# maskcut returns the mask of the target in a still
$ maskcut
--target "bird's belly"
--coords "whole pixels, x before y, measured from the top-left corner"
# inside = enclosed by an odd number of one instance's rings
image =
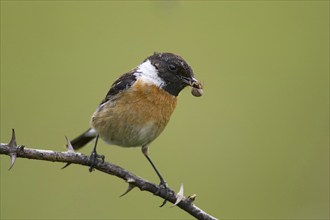
[[[127,125],[112,123],[113,126],[109,126],[106,130],[99,130],[99,133],[102,139],[109,144],[112,144],[124,147],[132,147],[145,145],[155,139],[160,133],[159,129],[152,123],[147,123],[144,125]]]
[[[170,95],[158,87],[139,88],[139,84],[134,86],[134,90],[123,92],[118,99],[110,101],[99,107],[93,115],[91,123],[103,140],[108,143],[126,147],[130,147],[146,145],[158,137],[160,133],[164,130],[176,105],[176,98]]]

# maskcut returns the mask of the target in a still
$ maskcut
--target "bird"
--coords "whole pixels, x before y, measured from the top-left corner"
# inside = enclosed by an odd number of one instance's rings
[[[113,83],[105,97],[101,102],[93,114],[90,121],[90,128],[71,141],[71,144],[74,149],[80,149],[88,143],[95,139],[94,147],[90,157],[91,161],[90,171],[93,171],[93,163],[100,158],[104,161],[104,156],[97,154],[96,148],[99,137],[108,144],[124,147],[141,147],[143,155],[147,158],[160,180],[160,186],[166,187],[166,182],[151,159],[148,150],[150,145],[162,132],[168,123],[173,112],[177,104],[177,98],[179,94],[184,88],[188,86],[192,87],[192,94],[197,93],[202,91],[202,84],[194,76],[193,70],[181,56],[169,52],[159,53],[155,53],[143,60],[141,64],[121,76]]]

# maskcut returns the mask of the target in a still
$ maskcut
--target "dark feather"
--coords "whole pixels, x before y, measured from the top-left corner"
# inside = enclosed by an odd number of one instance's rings
[[[103,101],[99,104],[101,105],[109,100],[120,92],[129,88],[133,85],[136,80],[136,76],[134,74],[136,71],[136,69],[134,69],[129,72],[125,74],[124,74],[113,83],[111,87]]]
[[[82,134],[71,141],[72,148],[73,147],[76,151],[76,149],[80,149],[81,148],[91,141],[96,137],[96,133],[95,135],[91,135],[91,128],[90,128]]]

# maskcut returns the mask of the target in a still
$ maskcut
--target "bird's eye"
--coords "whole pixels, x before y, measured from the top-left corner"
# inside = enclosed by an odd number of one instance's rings
[[[169,64],[168,68],[169,68],[170,71],[176,71],[177,69],[177,67],[173,64]]]

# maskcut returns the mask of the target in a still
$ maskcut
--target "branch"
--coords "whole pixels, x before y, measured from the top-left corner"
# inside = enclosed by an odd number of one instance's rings
[[[93,169],[95,169],[108,174],[116,176],[126,181],[129,185],[127,191],[122,196],[126,194],[135,187],[137,187],[143,191],[147,191],[174,204],[172,207],[176,205],[191,215],[198,219],[216,220],[216,218],[208,214],[193,204],[196,195],[194,195],[187,198],[183,196],[183,185],[180,189],[180,192],[176,195],[174,191],[169,187],[165,188],[148,181],[116,165],[105,161],[103,162],[97,161]],[[0,143],[0,154],[9,155],[11,160],[10,170],[13,166],[17,157],[23,158],[56,162],[60,162],[83,165],[84,166],[90,166],[89,156],[74,152],[70,146],[72,145],[68,141],[68,151],[64,152],[60,152],[47,150],[27,148],[23,146],[17,146],[16,141],[15,133],[13,129],[12,140],[8,143]]]

